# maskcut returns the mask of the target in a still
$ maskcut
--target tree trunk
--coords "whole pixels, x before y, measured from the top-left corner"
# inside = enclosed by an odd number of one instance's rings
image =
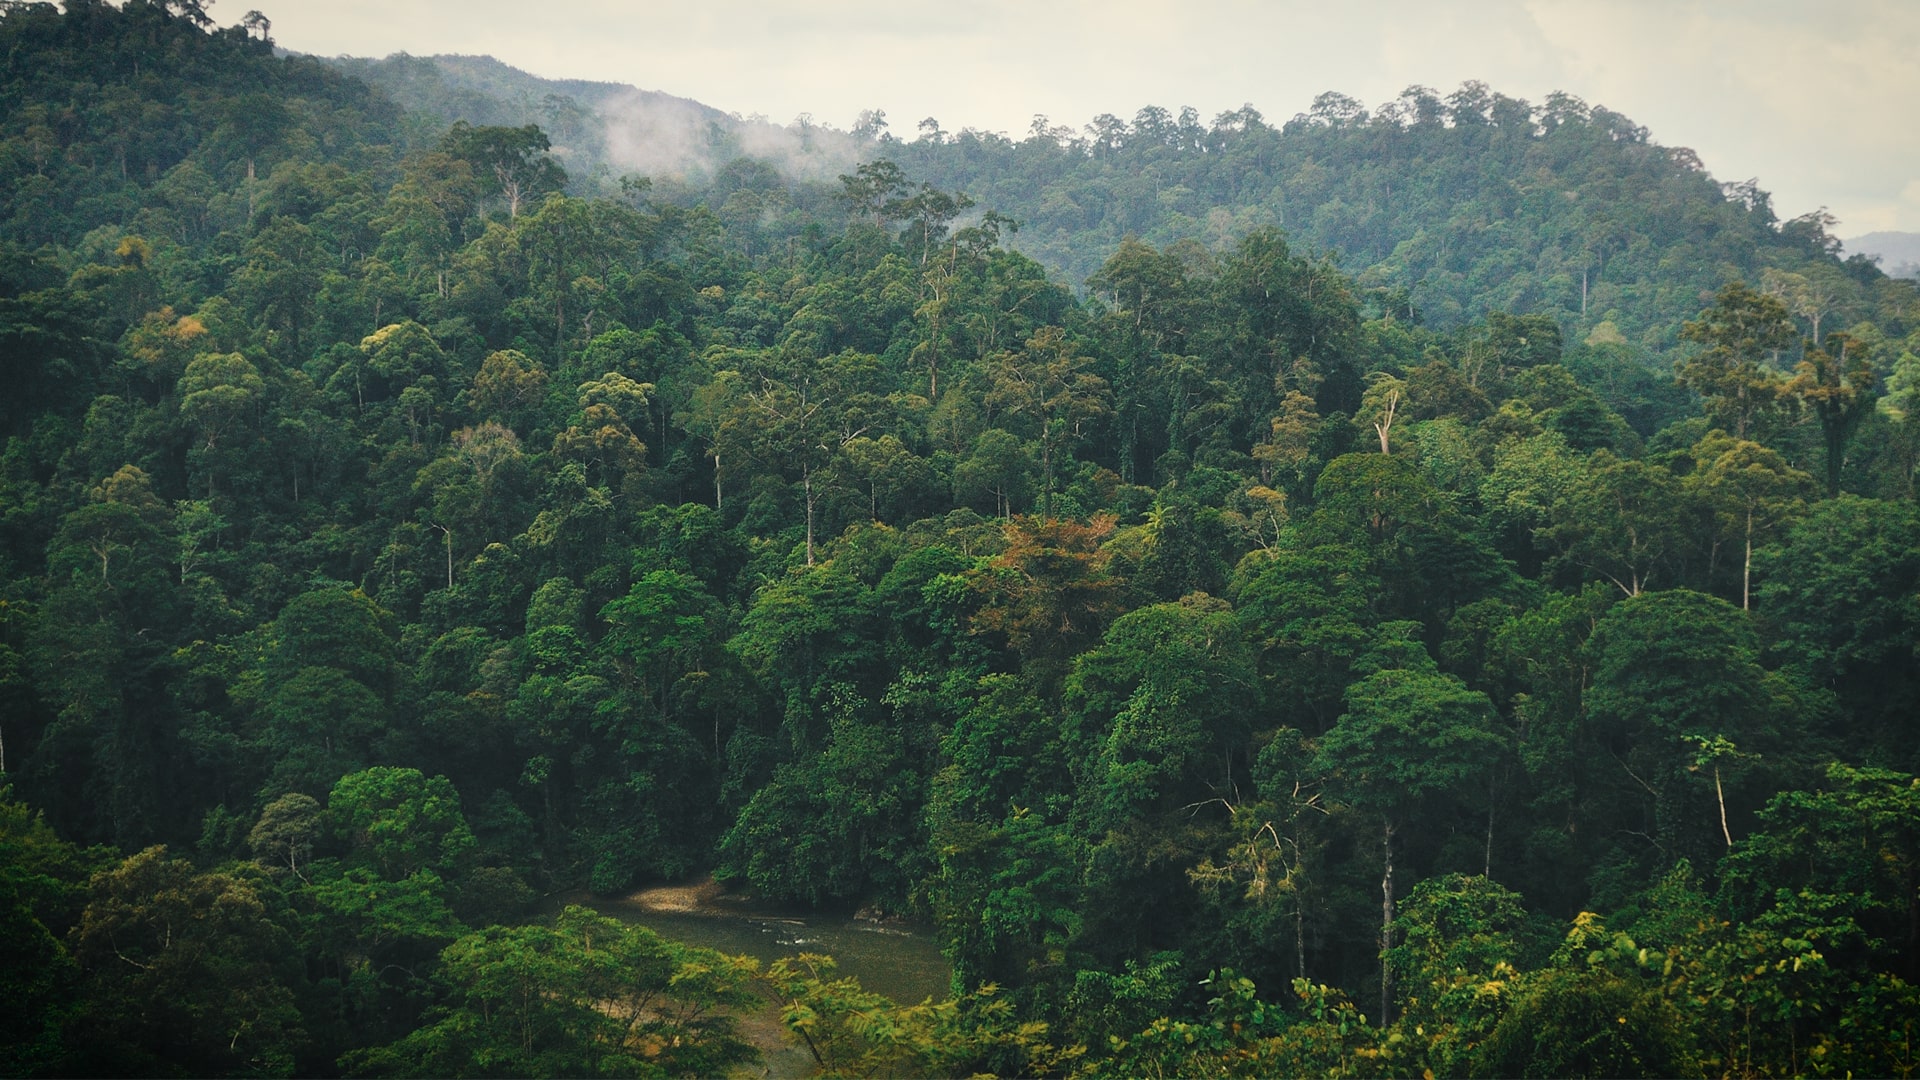
[[[1394,421],[1397,408],[1398,398],[1397,393],[1390,393],[1386,403],[1386,408],[1381,420],[1374,423],[1379,438],[1382,454],[1390,454],[1390,431]]]
[[[815,496],[810,469],[803,471],[803,484],[806,518],[806,565],[810,567],[814,565],[814,542]]]
[[[1305,961],[1304,938],[1304,916],[1303,899],[1297,888],[1294,893],[1294,930],[1298,978],[1304,979],[1308,976]]]
[[[1843,471],[1846,442],[1844,420],[1836,420],[1827,426],[1826,438],[1827,450],[1826,470],[1827,474],[1827,496],[1834,499],[1840,492],[1841,475]]]
[[[1747,523],[1745,541],[1745,555],[1743,567],[1743,598],[1742,611],[1750,610],[1750,589],[1753,524],[1753,513],[1750,507],[1747,517]]]
[[[1052,513],[1053,477],[1050,446],[1043,430],[1041,442],[1043,473],[1043,522],[1050,522]]]
[[[1728,848],[1733,847],[1726,812],[1720,770],[1716,763],[1714,775],[1720,819],[1724,839]]]
[[[1483,867],[1483,877],[1491,878],[1491,853],[1494,837],[1497,800],[1497,778],[1489,780],[1489,806],[1487,818]]]
[[[451,529],[443,525],[436,524],[433,527],[443,532],[445,536],[447,587],[450,591],[453,586],[453,534]]]
[[[1384,1029],[1389,1024],[1392,996],[1392,976],[1387,954],[1392,945],[1391,926],[1395,913],[1395,902],[1392,845],[1395,830],[1392,819],[1384,819],[1383,845],[1382,920],[1380,939],[1381,956],[1380,965],[1381,986],[1379,1026]]]

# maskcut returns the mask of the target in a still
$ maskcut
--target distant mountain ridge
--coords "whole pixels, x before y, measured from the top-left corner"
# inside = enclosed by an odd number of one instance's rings
[[[1195,244],[1219,252],[1256,227],[1279,226],[1301,248],[1330,254],[1387,304],[1408,303],[1439,326],[1457,326],[1496,311],[1550,314],[1579,338],[1607,323],[1653,353],[1675,346],[1678,330],[1727,280],[1809,275],[1843,282],[1815,289],[1838,296],[1842,325],[1874,308],[1883,271],[1863,256],[1848,260],[1820,214],[1780,222],[1758,181],[1724,184],[1708,174],[1691,149],[1659,145],[1647,129],[1610,110],[1558,92],[1538,106],[1469,82],[1448,96],[1420,86],[1371,111],[1342,94],[1321,94],[1307,111],[1276,125],[1250,106],[1203,122],[1194,109],[1141,108],[1131,122],[1106,113],[1079,130],[1041,120],[1019,141],[991,132],[926,130],[910,141],[889,134],[883,113],[866,116],[855,133],[800,121],[784,126],[727,113],[685,98],[613,83],[542,79],[488,57],[395,55],[382,60],[332,60],[416,113],[475,124],[541,125],[583,194],[610,190],[614,177],[635,172],[665,183],[655,194],[718,207],[728,193],[707,191],[723,166],[744,155],[773,163],[790,179],[833,185],[862,161],[893,159],[912,180],[959,193],[1022,223],[1010,243],[1080,289],[1129,235],[1160,247]],[[1883,256],[1894,270],[1907,256]]]
[[[490,56],[439,55],[421,58],[402,53],[379,59],[339,58],[329,61],[334,67],[379,89],[411,112],[436,118],[445,123],[464,122],[477,126],[541,126],[570,170],[583,178],[605,168],[612,156],[650,162],[658,159],[631,152],[637,148],[698,146],[711,141],[710,130],[732,118],[699,102],[625,85],[581,80],[546,80],[515,69]],[[607,116],[647,117],[650,122],[636,125],[608,123]]]
[[[473,114],[456,117],[471,122],[494,122],[512,111],[540,110],[544,98],[557,95],[596,108],[637,98],[681,107],[712,121],[729,121],[729,114],[696,101],[658,91],[645,90],[629,84],[575,79],[546,79],[512,67],[491,56],[455,54],[424,56],[396,53],[382,59],[342,57],[325,61],[333,66],[377,86],[408,108],[444,116],[449,110],[467,110]]]
[[[1845,240],[1846,249],[1851,252],[1879,258],[1881,269],[1892,277],[1920,278],[1920,232],[1877,231]]]

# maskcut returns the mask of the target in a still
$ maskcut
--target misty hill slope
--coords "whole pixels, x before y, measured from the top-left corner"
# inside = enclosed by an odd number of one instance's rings
[[[1892,231],[1878,231],[1845,240],[1846,248],[1852,252],[1878,258],[1883,270],[1894,277],[1920,278],[1920,233]]]
[[[642,162],[664,168],[680,168],[666,148],[706,147],[720,140],[737,121],[730,115],[692,100],[623,84],[566,79],[543,79],[486,56],[439,55],[421,58],[402,53],[379,59],[341,57],[327,61],[338,70],[378,88],[409,111],[448,125],[459,120],[474,125],[522,126],[535,123],[546,132],[572,171],[586,177],[611,161]]]
[[[1401,296],[1437,326],[1457,327],[1493,311],[1549,314],[1582,336],[1605,321],[1656,352],[1674,346],[1677,330],[1726,280],[1788,274],[1822,278],[1815,292],[1835,296],[1844,321],[1880,306],[1881,274],[1865,259],[1843,264],[1828,220],[1813,216],[1781,223],[1757,183],[1722,184],[1689,149],[1663,146],[1621,114],[1557,93],[1539,107],[1469,84],[1445,98],[1419,87],[1372,112],[1337,94],[1322,95],[1308,112],[1275,126],[1250,106],[1203,123],[1193,110],[1140,109],[1131,122],[1103,114],[1081,130],[1041,123],[1019,141],[995,133],[934,131],[907,142],[876,128],[855,135],[820,126],[778,126],[632,87],[538,79],[488,57],[392,57],[382,61],[338,61],[417,111],[477,123],[539,123],[550,132],[577,180],[629,172],[684,178],[691,194],[734,154],[768,159],[792,177],[829,182],[861,160],[893,159],[915,180],[960,192],[1024,225],[1012,243],[1076,289],[1095,273],[1129,234],[1160,247],[1186,243],[1220,252],[1255,228],[1278,225],[1301,247],[1328,253],[1388,303]]]
[[[428,58],[442,83],[505,99],[532,99],[535,94],[566,96],[586,105],[595,107],[636,97],[684,106],[712,120],[727,120],[727,114],[689,99],[660,92],[640,89],[630,84],[576,79],[545,79],[512,67],[490,56],[444,55]],[[392,89],[378,73],[393,61],[414,59],[400,54],[385,61],[367,61],[367,81],[386,89],[404,104],[413,107],[412,101]]]
[[[490,56],[394,54],[383,59],[340,57],[326,63],[385,92],[406,109],[444,125],[462,121],[474,125],[541,126],[580,188],[594,190],[597,178],[632,173],[685,179],[698,186],[734,157],[748,156],[777,160],[791,177],[830,181],[859,162],[863,142],[829,128],[788,129],[759,118],[743,118],[687,98],[625,84],[568,79],[546,79],[512,67]]]

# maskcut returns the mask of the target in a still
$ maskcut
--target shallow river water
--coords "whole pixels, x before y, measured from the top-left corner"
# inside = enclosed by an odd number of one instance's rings
[[[856,977],[864,987],[906,1004],[949,998],[950,967],[930,933],[919,927],[772,908],[723,895],[711,884],[686,888],[652,890],[624,898],[576,896],[568,898],[608,916],[648,928],[666,938],[767,962],[804,953],[825,954],[837,961],[839,975]],[[760,1014],[742,1018],[742,1033],[761,1047],[764,1062],[747,1073],[778,1078],[805,1076],[813,1063],[804,1050],[788,1042],[772,1004]]]
[[[765,962],[806,952],[829,955],[837,962],[840,974],[858,978],[863,987],[911,1005],[927,998],[942,1000],[949,996],[950,967],[929,934],[919,931],[830,916],[719,913],[703,914],[659,912],[617,899],[597,899],[590,905],[605,915],[650,928],[663,937],[732,954],[744,954]]]

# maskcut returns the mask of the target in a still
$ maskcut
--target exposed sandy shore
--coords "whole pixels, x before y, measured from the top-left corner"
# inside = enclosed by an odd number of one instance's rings
[[[679,914],[701,914],[734,913],[721,908],[722,899],[741,899],[708,875],[686,883],[656,886],[634,892],[625,898],[627,902],[651,911]]]

